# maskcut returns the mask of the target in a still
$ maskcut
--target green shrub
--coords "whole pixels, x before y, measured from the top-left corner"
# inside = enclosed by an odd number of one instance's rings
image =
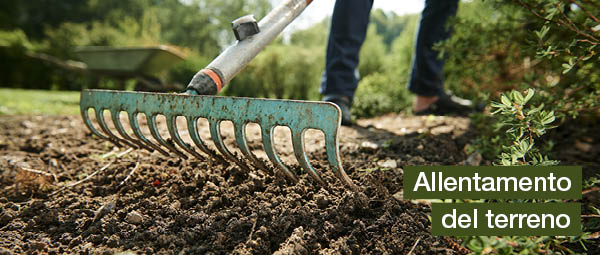
[[[319,100],[318,88],[324,63],[324,50],[311,47],[301,47],[299,46],[279,43],[275,43],[269,46],[254,59],[226,88],[224,92],[227,95],[255,97],[314,100]]]
[[[194,54],[189,54],[184,61],[177,64],[170,68],[168,72],[168,81],[184,85],[187,85],[192,78],[198,71],[207,66],[210,60],[205,57]]]
[[[365,77],[361,80],[354,99],[352,110],[353,115],[360,117],[368,117],[380,115],[392,112],[400,112],[412,105],[412,97],[405,84],[387,75],[380,73],[376,73]]]
[[[383,37],[377,33],[376,29],[375,24],[371,24],[368,29],[366,38],[361,48],[360,55],[360,61],[358,69],[359,69],[360,76],[365,77],[375,73],[380,73],[384,71],[385,59],[386,55],[388,52],[387,47],[384,43]]]
[[[600,41],[597,24],[600,9],[594,1],[544,0],[497,1],[476,1],[462,4],[458,16],[453,20],[455,32],[451,38],[437,46],[447,58],[445,67],[447,84],[458,94],[469,97],[485,98],[485,93],[497,97],[503,91],[535,88],[539,96],[536,103],[545,103],[545,108],[552,107],[561,122],[567,116],[576,117],[582,114],[598,116],[599,111],[600,93],[599,56],[597,52]]]
[[[14,50],[21,50],[21,51],[33,48],[33,44],[29,40],[26,34],[20,29],[9,31],[4,31],[0,30],[0,47],[8,47]]]
[[[411,107],[412,101],[412,96],[407,88],[414,45],[416,26],[418,19],[418,15],[410,15],[403,17],[394,17],[399,23],[392,25],[396,29],[401,26],[402,31],[392,31],[400,34],[391,44],[388,50],[383,50],[388,48],[384,43],[383,37],[379,35],[373,35],[375,30],[371,27],[368,35],[374,37],[366,41],[361,54],[361,63],[359,69],[363,76],[359,83],[355,96],[352,108],[352,112],[356,117],[363,118],[371,117],[392,112],[401,112]],[[396,23],[393,19],[388,22]]]
[[[558,165],[558,161],[548,159],[536,146],[536,140],[546,133],[548,129],[553,128],[552,124],[556,119],[552,111],[543,110],[545,105],[531,106],[531,102],[534,97],[535,90],[529,88],[526,92],[512,91],[501,94],[499,102],[492,102],[491,106],[494,110],[491,114],[497,123],[496,136],[507,144],[501,147],[501,152],[497,154],[497,164],[504,166],[530,165],[543,166]],[[547,236],[504,236],[500,237],[476,236],[462,237],[464,246],[471,250],[475,254],[498,254],[502,255],[517,254],[574,254],[573,250],[567,248],[566,244],[570,244],[571,248],[575,247],[579,250],[585,249],[591,233],[583,233],[576,236],[561,236],[557,237]],[[533,202],[541,203],[562,202],[561,200],[527,200],[509,199],[507,200],[498,200],[498,202],[510,203]],[[464,200],[460,202],[470,202]]]

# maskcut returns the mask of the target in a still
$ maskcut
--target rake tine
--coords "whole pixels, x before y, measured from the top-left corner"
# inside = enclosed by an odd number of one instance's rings
[[[276,153],[273,146],[273,138],[272,134],[275,127],[273,126],[267,127],[267,124],[261,124],[262,138],[265,151],[270,160],[283,171],[288,178],[295,183],[297,183],[298,179],[295,174],[288,169],[282,162]]]
[[[151,134],[161,145],[162,145],[166,147],[171,151],[175,153],[181,157],[188,160],[188,156],[178,150],[173,146],[165,141],[160,135],[156,126],[156,115],[150,115],[146,114],[149,130],[150,128]]]
[[[259,99],[180,95],[157,93],[131,92],[96,90],[86,90],[81,93],[80,108],[84,123],[92,133],[117,145],[130,145],[138,148],[134,143],[138,142],[158,151],[167,156],[176,153],[183,158],[205,156],[200,150],[209,155],[208,159],[216,158],[220,161],[235,163],[245,170],[251,170],[251,165],[273,171],[270,165],[256,156],[249,148],[245,131],[247,124],[257,122],[260,126],[264,149],[269,159],[277,170],[278,175],[280,170],[290,182],[299,182],[295,171],[284,164],[274,148],[274,129],[278,126],[287,126],[291,130],[294,153],[302,169],[306,171],[321,185],[325,184],[320,172],[318,172],[310,165],[305,148],[304,138],[306,129],[319,129],[325,134],[327,157],[331,169],[344,185],[356,191],[358,188],[343,170],[339,149],[339,128],[341,120],[341,109],[332,103],[285,100]],[[240,149],[241,155],[233,154],[224,143],[220,130],[220,123],[225,120],[232,120],[234,124],[236,141]],[[211,136],[217,149],[208,148],[199,133],[197,119],[208,118]],[[198,149],[191,144],[186,144],[177,130],[176,116],[185,116],[191,138]],[[170,139],[162,138],[157,128],[156,117],[159,113],[166,116]],[[138,120],[138,113],[144,113],[153,138],[142,134]],[[119,118],[121,111],[127,112],[134,135],[130,135]],[[110,110],[114,124],[118,132],[109,130],[106,121],[103,117],[106,110]],[[96,110],[95,114],[99,124],[90,119],[90,108]]]
[[[128,115],[131,126],[135,136],[140,140],[157,151],[166,156],[169,156],[169,153],[164,150],[146,138],[142,133],[140,129],[139,124],[137,120],[137,113],[129,113]]]
[[[326,142],[326,148],[328,159],[330,166],[340,181],[349,187],[354,191],[358,191],[358,188],[349,177],[344,170],[341,161],[339,150],[337,134],[335,135],[329,134],[328,136],[327,133],[325,138]]]
[[[251,159],[251,160],[255,165],[255,167],[262,169],[270,173],[271,174],[273,174],[268,167],[251,152],[247,144],[246,139],[246,135],[245,128],[247,124],[247,123],[236,122],[234,128],[235,135],[236,139],[236,141],[241,152],[247,157]]]
[[[124,138],[136,144],[138,147],[143,148],[151,152],[154,150],[152,149],[147,146],[135,139],[134,139],[126,133],[125,129],[124,129],[120,120],[120,116],[119,112],[112,110],[111,111],[111,117],[116,129],[117,129],[118,133]]]
[[[292,141],[293,145],[294,153],[299,163],[311,176],[313,178],[322,185],[326,187],[325,183],[316,171],[311,165],[305,152],[304,140],[304,136],[305,130],[298,132],[294,129],[292,132]]]
[[[225,161],[220,155],[216,154],[213,150],[209,149],[200,137],[198,133],[197,125],[197,121],[200,117],[193,118],[195,117],[191,117],[187,116],[186,119],[188,126],[188,131],[190,134],[191,139],[192,139],[196,146],[198,146],[200,150],[212,157],[215,158],[220,161],[225,162]]]
[[[210,133],[216,147],[225,157],[234,162],[239,166],[245,170],[250,171],[250,169],[233,155],[227,148],[224,143],[221,136],[220,131],[220,121],[215,120],[213,119],[209,119]]]
[[[122,147],[121,143],[127,145],[131,147],[138,148],[135,145],[125,140],[118,137],[112,133],[106,124],[103,114],[104,109],[99,110],[101,111],[95,111],[96,115],[96,118],[102,130],[110,137],[109,141],[113,141],[118,147]]]
[[[169,133],[172,139],[173,140],[182,148],[186,151],[194,156],[199,159],[202,160],[205,158],[199,154],[186,144],[181,138],[177,130],[176,117],[178,116],[172,116],[167,118],[167,125]]]
[[[112,140],[108,137],[107,137],[98,131],[93,125],[89,117],[88,110],[90,108],[83,110],[81,110],[82,117],[86,125],[92,132],[92,133],[101,138],[105,140]],[[94,111],[96,111],[95,109]]]

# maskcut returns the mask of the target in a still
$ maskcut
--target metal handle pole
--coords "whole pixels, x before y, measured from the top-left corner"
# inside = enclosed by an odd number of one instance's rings
[[[187,91],[191,94],[204,94],[213,95],[218,93],[222,88],[226,84],[236,75],[247,66],[250,61],[284,30],[284,28],[294,20],[313,0],[285,0],[259,21],[258,25],[260,29],[259,33],[240,41],[230,46],[209,64],[206,68],[199,71],[194,77],[188,86]],[[191,89],[194,92],[190,93]]]

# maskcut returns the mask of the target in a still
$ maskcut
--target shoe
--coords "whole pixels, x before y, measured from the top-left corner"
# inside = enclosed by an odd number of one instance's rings
[[[439,96],[438,100],[433,103],[427,108],[423,110],[419,111],[413,111],[413,114],[418,116],[429,115],[444,116],[448,115],[453,116],[467,116],[474,112],[473,104],[470,100],[464,99],[446,94]]]
[[[341,110],[342,114],[342,119],[341,124],[345,126],[351,126],[353,125],[352,121],[350,108],[351,104],[350,100],[348,97],[344,96],[325,96],[322,100],[336,104]]]

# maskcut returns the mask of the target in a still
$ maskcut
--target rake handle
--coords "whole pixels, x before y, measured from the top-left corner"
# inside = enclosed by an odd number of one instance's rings
[[[258,23],[260,32],[254,35],[239,41],[230,46],[210,63],[207,67],[196,73],[188,85],[185,92],[186,94],[197,95],[216,95],[236,75],[247,66],[250,61],[272,41],[283,31],[285,27],[301,14],[304,9],[313,1],[311,0],[286,0],[273,9],[262,19]]]

